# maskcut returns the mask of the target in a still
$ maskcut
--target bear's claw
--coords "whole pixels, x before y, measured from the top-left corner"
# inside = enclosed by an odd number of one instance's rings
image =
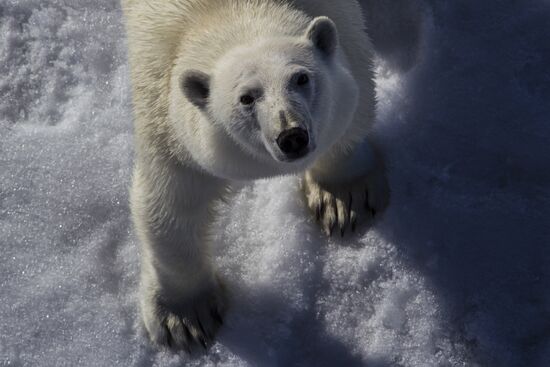
[[[164,302],[160,301],[159,297],[149,297],[142,311],[146,328],[152,341],[159,347],[166,347],[174,351],[183,350],[190,354],[205,351],[214,343],[214,338],[217,331],[223,323],[222,315],[225,309],[225,296],[220,289],[203,290],[187,301],[172,301],[169,306]]]
[[[372,222],[378,213],[388,205],[389,190],[384,176],[370,175],[355,182],[342,184],[322,184],[313,179],[307,172],[302,182],[307,204],[314,214],[327,236],[331,236],[337,225],[342,238],[349,227],[352,233],[356,231],[359,218],[363,218],[362,222],[367,223]]]

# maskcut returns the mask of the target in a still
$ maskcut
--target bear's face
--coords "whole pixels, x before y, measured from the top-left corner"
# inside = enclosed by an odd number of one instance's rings
[[[355,81],[343,63],[338,48],[338,37],[334,23],[325,17],[313,19],[303,37],[279,37],[264,39],[232,49],[219,60],[211,74],[189,70],[182,75],[180,83],[184,96],[226,132],[237,145],[252,157],[263,162],[274,163],[282,173],[306,166],[331,146],[346,130],[355,112],[358,90]]]
[[[291,162],[302,158],[315,151],[318,126],[314,122],[312,114],[321,97],[321,91],[317,87],[324,83],[323,74],[315,64],[313,49],[292,39],[273,39],[250,46],[244,46],[233,50],[223,58],[214,72],[209,107],[210,113],[216,121],[220,121],[237,143],[250,153],[256,155],[267,155],[279,162]]]

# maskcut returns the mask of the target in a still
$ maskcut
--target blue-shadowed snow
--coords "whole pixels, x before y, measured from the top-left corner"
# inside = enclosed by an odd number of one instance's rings
[[[352,238],[326,240],[299,198],[299,178],[292,177],[261,181],[244,187],[229,204],[220,206],[220,220],[215,224],[216,262],[231,291],[232,305],[219,338],[207,355],[192,358],[152,349],[140,328],[136,299],[139,262],[138,245],[129,217],[128,196],[133,150],[129,81],[122,14],[116,0],[5,0],[0,3],[0,366],[418,366],[550,366],[550,67],[550,4],[546,1],[533,2],[427,1],[417,8],[402,0],[395,0],[395,8],[380,0],[363,1],[377,50],[379,118],[374,132],[388,156],[392,200],[389,209],[373,228]]]

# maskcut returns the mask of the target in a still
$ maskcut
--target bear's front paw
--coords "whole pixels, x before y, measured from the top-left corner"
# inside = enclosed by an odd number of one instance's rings
[[[381,213],[387,206],[389,199],[389,188],[384,172],[375,172],[349,183],[323,184],[315,180],[308,172],[305,176],[303,182],[303,188],[307,204],[327,235],[331,236],[335,229],[339,229],[342,238],[347,228],[354,232],[359,222],[369,223]]]
[[[161,347],[165,347],[175,350],[184,350],[190,353],[205,351],[213,343],[216,332],[223,323],[223,316],[225,312],[226,304],[225,293],[218,281],[214,281],[212,285],[204,288],[188,296],[179,294],[167,295],[149,294],[142,295],[142,317],[148,333],[153,343]]]

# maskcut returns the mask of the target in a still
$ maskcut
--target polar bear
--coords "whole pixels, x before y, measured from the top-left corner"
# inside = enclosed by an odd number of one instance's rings
[[[131,192],[131,211],[141,245],[140,308],[145,327],[154,344],[191,351],[210,345],[223,320],[226,304],[224,288],[211,263],[209,251],[209,225],[215,216],[213,203],[225,196],[231,183],[273,176],[304,172],[302,181],[305,202],[329,236],[336,229],[342,236],[348,228],[352,232],[359,221],[367,223],[387,205],[388,192],[382,159],[368,133],[374,118],[375,104],[371,45],[365,33],[361,10],[356,1],[306,0],[122,0],[127,29],[135,121],[136,159]]]

